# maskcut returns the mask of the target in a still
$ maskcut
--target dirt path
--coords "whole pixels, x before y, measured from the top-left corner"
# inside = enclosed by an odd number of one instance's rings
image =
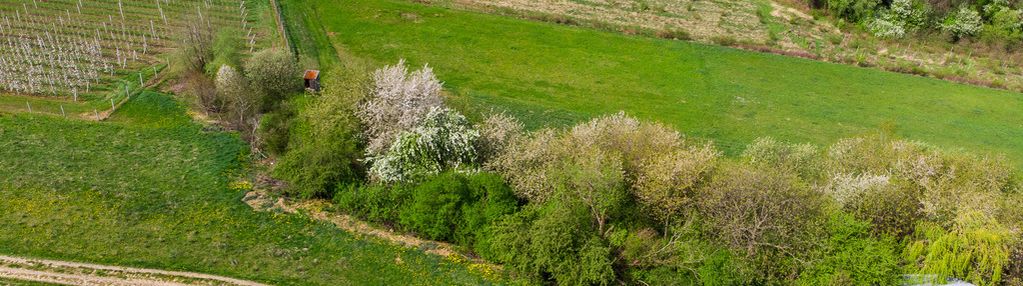
[[[409,235],[397,233],[391,230],[378,228],[350,216],[324,211],[331,202],[320,200],[290,201],[283,198],[273,198],[262,190],[255,190],[247,193],[242,200],[256,211],[280,211],[286,213],[302,213],[315,220],[330,222],[337,227],[355,235],[375,237],[394,244],[406,247],[418,249],[424,252],[448,258],[452,258],[468,262],[478,268],[486,268],[492,271],[500,270],[501,266],[492,264],[484,260],[468,256],[457,250],[455,246],[447,243],[423,239]],[[260,184],[268,184],[264,182]]]
[[[154,286],[199,285],[227,285],[262,286],[266,284],[220,276],[199,273],[125,267],[72,262],[7,256],[0,255],[0,278],[70,285],[150,285]]]

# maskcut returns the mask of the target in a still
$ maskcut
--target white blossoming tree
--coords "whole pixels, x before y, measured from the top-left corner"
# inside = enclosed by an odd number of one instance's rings
[[[374,85],[371,96],[360,106],[357,115],[365,125],[368,144],[366,152],[373,157],[389,151],[391,145],[401,133],[412,129],[419,123],[423,121],[429,111],[444,106],[440,95],[441,83],[435,76],[429,66],[425,66],[420,70],[409,73],[403,59],[397,65],[387,66],[374,72],[373,77]]]
[[[462,115],[450,109],[441,107],[431,107],[423,118],[422,124],[397,135],[395,142],[389,146],[387,152],[369,159],[373,163],[369,173],[376,179],[386,183],[404,182],[411,182],[429,175],[436,174],[447,169],[463,167],[475,163],[477,158],[475,144],[481,135]]]
[[[228,121],[230,121],[235,128],[248,134],[253,126],[250,121],[254,118],[260,98],[249,89],[247,79],[239,73],[232,67],[228,65],[222,65],[218,70],[215,82],[218,97],[220,101],[226,103],[226,110]]]

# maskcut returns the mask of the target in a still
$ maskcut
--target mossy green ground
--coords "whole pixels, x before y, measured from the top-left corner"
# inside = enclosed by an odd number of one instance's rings
[[[448,9],[405,1],[351,0],[291,0],[284,8],[305,10],[288,14],[291,22],[296,14],[324,29],[335,48],[377,66],[395,63],[403,57],[416,67],[429,63],[451,93],[450,102],[472,116],[494,109],[511,113],[531,127],[569,125],[595,116],[623,111],[638,117],[672,125],[689,135],[713,140],[729,154],[735,154],[756,137],[771,136],[781,140],[826,145],[838,139],[883,130],[907,138],[945,147],[1006,154],[1018,167],[1023,161],[1023,96],[1015,93],[849,66],[678,41],[655,39]],[[321,38],[310,37],[315,45],[323,45]]]
[[[146,92],[133,98],[106,122],[70,120],[48,115],[0,113],[0,254],[209,273],[284,285],[393,285],[488,284],[461,265],[442,258],[368,239],[355,237],[326,223],[312,221],[302,216],[256,212],[240,201],[245,191],[229,188],[231,177],[243,169],[247,147],[235,134],[209,130],[187,118],[183,107],[168,95]]]

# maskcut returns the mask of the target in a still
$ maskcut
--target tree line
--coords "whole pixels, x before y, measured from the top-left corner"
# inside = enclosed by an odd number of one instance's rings
[[[323,93],[311,96],[300,106],[288,106],[267,114],[258,132],[266,149],[277,161],[272,175],[287,182],[286,193],[294,197],[332,199],[335,210],[431,239],[453,242],[485,259],[505,265],[513,277],[536,283],[571,285],[646,284],[653,285],[708,284],[892,285],[911,279],[932,283],[955,277],[980,285],[1023,284],[1023,211],[1018,206],[1023,200],[1019,173],[1001,157],[951,151],[882,134],[843,139],[827,147],[782,142],[768,138],[756,139],[740,156],[725,156],[707,141],[688,137],[668,126],[619,113],[595,118],[568,128],[547,128],[530,131],[512,117],[498,112],[474,122],[444,104],[441,84],[428,66],[412,71],[403,62],[371,72],[353,62],[327,73]]]

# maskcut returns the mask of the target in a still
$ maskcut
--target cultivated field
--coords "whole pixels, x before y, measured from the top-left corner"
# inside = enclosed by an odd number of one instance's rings
[[[224,0],[185,1],[181,0],[142,1],[122,0],[102,0],[96,1],[62,0],[48,1],[0,0],[0,89],[15,93],[63,97],[72,101],[98,99],[105,99],[138,86],[139,82],[151,79],[167,61],[160,56],[174,47],[185,36],[183,32],[188,23],[200,23],[220,29],[235,29],[244,36],[246,45],[250,50],[261,44],[258,40],[269,31],[255,23],[268,7],[264,1]]]
[[[181,105],[168,95],[146,92],[134,97],[105,122],[71,120],[41,115],[0,113],[0,175],[0,209],[9,211],[0,211],[0,254],[215,274],[277,285],[301,285],[488,284],[485,280],[467,270],[464,265],[414,249],[393,246],[381,241],[358,238],[329,224],[294,215],[254,212],[240,200],[249,187],[245,183],[231,183],[241,170],[248,147],[235,135],[208,129],[192,122]]]
[[[293,9],[306,9],[300,15],[321,15],[298,20],[320,20],[334,48],[380,65],[406,58],[414,65],[430,64],[451,93],[450,100],[472,115],[495,109],[508,111],[534,128],[544,125],[559,126],[622,110],[639,117],[669,123],[687,134],[712,140],[732,155],[755,138],[768,135],[785,141],[829,144],[837,139],[881,130],[910,139],[955,148],[1004,153],[1018,165],[1023,159],[1023,120],[1017,114],[1023,107],[1023,97],[1016,93],[951,83],[944,81],[874,70],[678,41],[662,40],[446,9],[399,1],[350,1],[342,5],[336,0],[292,1]]]

